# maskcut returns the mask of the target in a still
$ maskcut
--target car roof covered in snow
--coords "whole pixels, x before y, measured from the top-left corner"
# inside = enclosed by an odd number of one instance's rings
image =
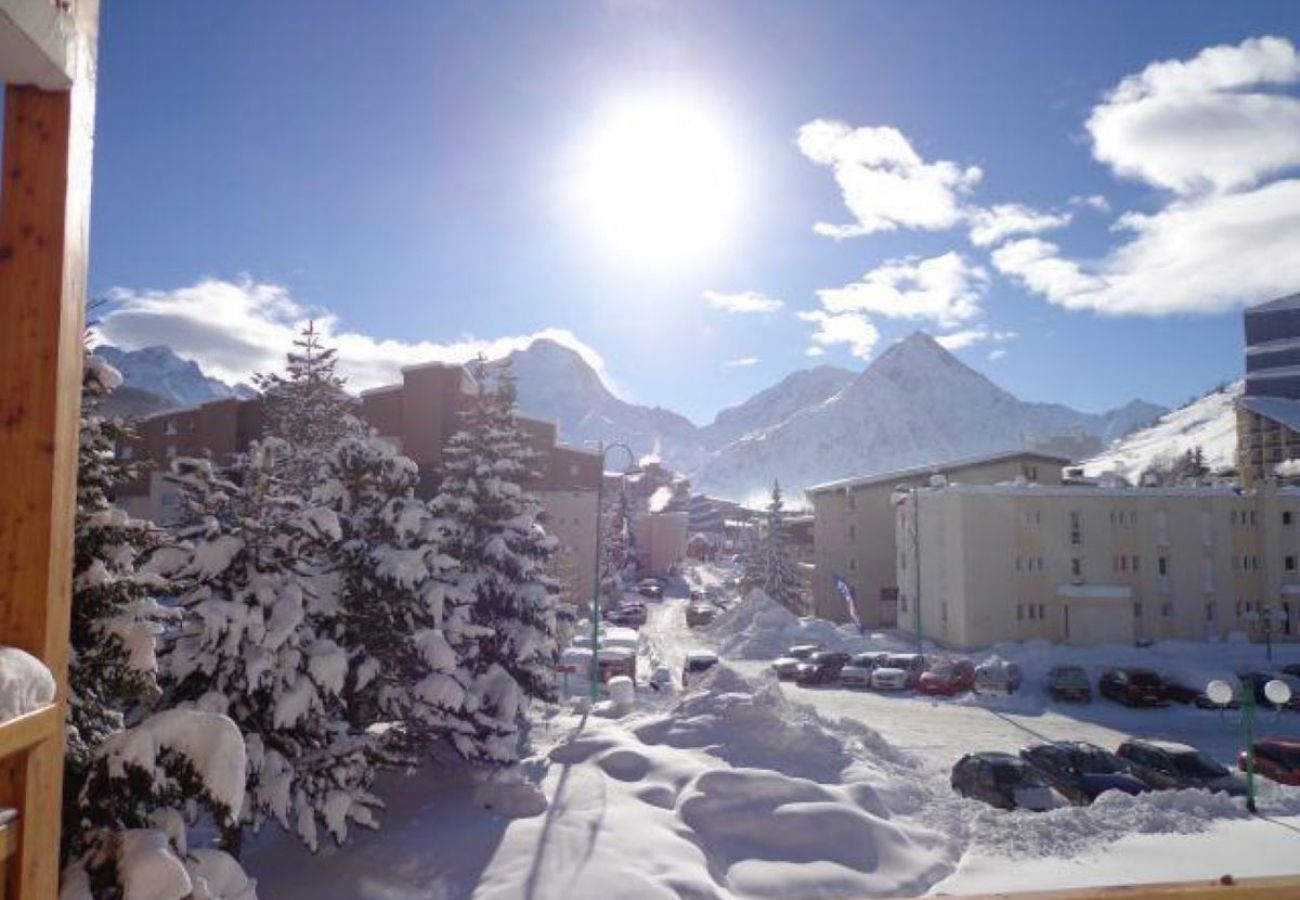
[[[709,650],[691,650],[686,653],[685,658],[688,661],[708,661],[706,660],[718,661],[718,654]]]
[[[1196,748],[1190,745],[1178,742],[1163,740],[1132,739],[1126,742],[1132,745],[1138,745],[1152,748],[1172,754],[1195,753],[1199,752]]]

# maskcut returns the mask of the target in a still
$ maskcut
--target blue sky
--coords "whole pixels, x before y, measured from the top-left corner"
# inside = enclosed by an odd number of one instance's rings
[[[1300,111],[1296,52],[1300,5],[1288,3],[1163,3],[571,2],[182,3],[136,0],[104,5],[93,223],[92,291],[119,299],[104,334],[126,347],[165,340],[225,378],[271,364],[294,321],[325,314],[359,387],[386,380],[401,362],[506,347],[549,328],[584,348],[623,397],[678,410],[700,422],[797,368],[823,362],[860,368],[915,327],[947,336],[961,358],[1019,396],[1101,410],[1136,396],[1173,405],[1241,371],[1240,305],[1300,290]],[[729,193],[716,247],[670,256],[611,248],[609,230],[636,237],[645,224],[634,205],[597,225],[574,196],[593,184],[585,167],[608,124],[664,106],[720,145]],[[668,236],[683,237],[708,217],[688,199],[666,210]],[[700,141],[663,136],[686,170]],[[781,306],[768,312],[727,312],[705,296],[727,306]],[[976,243],[972,228],[995,226]]]

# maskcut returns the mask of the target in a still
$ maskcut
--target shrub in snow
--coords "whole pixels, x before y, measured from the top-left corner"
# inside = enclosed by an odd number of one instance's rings
[[[414,462],[396,453],[386,441],[370,437],[344,439],[329,456],[324,499],[338,512],[343,539],[331,549],[338,588],[339,610],[336,639],[347,650],[349,665],[344,689],[351,726],[358,731],[381,722],[400,726],[386,733],[397,735],[406,749],[423,749],[451,729],[469,730],[459,718],[468,679],[452,646],[462,644],[469,614],[466,602],[445,602],[449,591],[453,592],[456,561],[442,552],[446,524],[435,519],[426,504],[414,495],[419,473]]]
[[[351,821],[372,826],[372,740],[350,729],[342,698],[348,665],[346,651],[329,637],[339,617],[333,582],[318,575],[322,544],[341,539],[337,515],[286,490],[280,476],[290,449],[282,440],[268,439],[251,447],[225,474],[205,460],[177,460],[171,478],[182,490],[189,519],[180,531],[184,549],[159,556],[159,566],[185,586],[179,598],[184,620],[165,660],[174,699],[231,716],[245,736],[248,750],[248,793],[242,816],[257,830],[268,817],[293,830],[314,850],[318,842],[318,822],[341,842]]]
[[[468,621],[456,646],[471,679],[460,715],[471,731],[454,737],[458,749],[467,757],[508,762],[516,757],[518,722],[527,698],[555,699],[554,666],[558,658],[555,609],[558,586],[545,570],[557,544],[539,525],[540,504],[523,486],[535,476],[535,455],[515,417],[515,385],[507,365],[491,374],[481,359],[472,370],[481,387],[464,414],[461,430],[451,438],[444,453],[444,478],[431,508],[449,524],[446,551],[461,562],[456,578],[458,603],[467,602]]]

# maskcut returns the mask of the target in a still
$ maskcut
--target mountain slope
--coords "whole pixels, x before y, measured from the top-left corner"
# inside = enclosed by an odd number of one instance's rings
[[[249,389],[244,386],[232,387],[217,379],[206,376],[196,362],[180,358],[170,348],[160,345],[151,346],[132,351],[125,351],[109,345],[95,347],[94,353],[107,361],[122,373],[124,385],[155,395],[167,403],[169,408],[189,407],[213,400],[234,396],[246,396]]]
[[[716,451],[694,476],[694,483],[704,490],[743,500],[776,477],[793,490],[836,478],[881,472],[935,461],[1023,447],[1049,446],[1063,435],[1084,446],[1100,449],[1099,431],[1108,424],[1124,420],[1120,411],[1098,415],[1081,413],[1058,404],[1024,403],[963,363],[923,332],[916,332],[890,348],[851,383],[827,401],[799,411],[775,427],[743,437]]]
[[[1136,483],[1142,472],[1155,462],[1172,459],[1197,446],[1201,447],[1211,471],[1235,465],[1236,439],[1235,401],[1241,395],[1243,383],[1238,381],[1222,389],[1216,390],[1183,407],[1168,413],[1151,426],[1131,433],[1096,456],[1082,463],[1086,474],[1094,477],[1109,473],[1117,473]]]
[[[638,457],[655,454],[680,471],[689,471],[702,462],[706,452],[695,425],[683,416],[665,409],[628,403],[615,396],[607,389],[597,373],[574,350],[548,339],[537,339],[524,350],[512,352],[509,357],[518,383],[520,409],[526,414],[558,423],[562,440],[573,444],[620,441],[628,444]],[[611,459],[611,464],[621,466],[625,461]]]
[[[831,398],[856,378],[856,372],[835,366],[824,365],[791,373],[776,384],[762,391],[743,402],[719,412],[711,424],[699,430],[705,446],[715,449],[750,433],[778,425],[800,410],[817,405]]]

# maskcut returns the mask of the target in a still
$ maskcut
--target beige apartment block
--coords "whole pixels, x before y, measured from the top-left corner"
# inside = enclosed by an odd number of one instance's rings
[[[861,620],[867,627],[887,627],[896,624],[898,590],[894,514],[890,498],[897,489],[926,485],[934,475],[942,475],[954,482],[989,484],[1018,481],[1059,486],[1068,458],[1030,450],[1013,450],[827,483],[808,488],[805,492],[813,506],[813,567],[810,576],[815,615],[836,621],[849,620],[847,606],[834,587],[833,579],[839,575],[852,587]]]
[[[688,538],[689,514],[685,512],[657,512],[641,514],[635,518],[633,526],[638,559],[638,576],[662,577],[668,575],[686,559]]]
[[[1239,632],[1262,640],[1267,616],[1276,641],[1300,638],[1300,489],[1267,484],[1252,492],[1230,487],[1116,488],[1077,486],[947,484],[897,496],[894,511],[898,538],[899,626],[913,634],[919,607],[922,634],[945,646],[970,648],[1037,638],[1080,645],[1171,639],[1208,640]]]

